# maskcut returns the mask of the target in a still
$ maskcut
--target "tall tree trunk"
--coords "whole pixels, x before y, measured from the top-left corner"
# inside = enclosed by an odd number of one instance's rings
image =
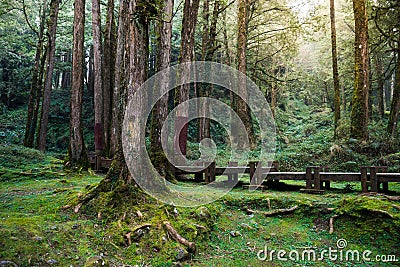
[[[71,77],[70,74],[70,70],[63,70],[61,74],[61,89],[66,89],[70,87],[70,81]],[[63,62],[64,62],[67,64],[71,63],[71,50],[68,50],[65,54],[63,58]]]
[[[111,157],[114,155],[110,153],[110,146],[112,118],[113,91],[114,87],[115,77],[114,75],[115,71],[115,63],[116,51],[115,53],[116,45],[116,29],[114,11],[114,0],[108,0],[107,9],[107,14],[105,31],[104,40],[104,49],[103,74],[103,117],[104,141],[105,155]]]
[[[42,106],[41,117],[41,121],[39,134],[38,139],[38,149],[44,152],[46,147],[46,142],[48,121],[50,106],[51,96],[51,92],[53,81],[53,73],[55,65],[56,36],[57,24],[59,9],[60,0],[52,0],[50,4],[50,17],[48,27],[48,41],[47,62],[46,75]]]
[[[394,137],[397,137],[397,127],[399,118],[400,102],[400,46],[398,46],[397,51],[397,59],[396,70],[394,87],[389,119],[388,125],[387,129],[389,134]]]
[[[220,4],[219,0],[214,0],[213,10],[213,14],[211,20],[211,24],[209,24],[209,13],[210,13],[208,1],[205,0],[203,10],[203,19],[204,23],[203,30],[202,55],[202,61],[212,61],[214,57],[214,54],[217,48],[216,42],[217,28],[218,17],[220,13],[219,8]],[[209,109],[209,105],[207,101],[203,101],[200,107],[200,112],[201,116],[199,126],[199,140],[206,138],[210,138],[210,128]],[[202,84],[199,89],[200,96],[208,98],[213,90],[213,84]]]
[[[168,114],[168,93],[167,93],[170,79],[171,78],[168,72],[161,77],[160,86],[155,89],[154,96],[162,96],[156,104],[152,113],[151,134],[150,132],[151,143],[150,156],[159,173],[164,176],[169,180],[171,178],[168,172],[168,162],[163,151],[161,140],[161,130]],[[163,19],[157,21],[156,25],[158,34],[157,39],[156,69],[156,73],[162,71],[170,66],[171,47],[172,27],[173,5],[173,0],[164,0],[162,4],[161,13],[159,17]]]
[[[197,15],[199,7],[199,0],[185,0],[183,15],[181,39],[181,45],[179,59],[179,63],[186,63],[192,61],[193,57],[195,31],[197,22]],[[182,106],[182,108],[178,110],[176,117],[174,135],[174,145],[175,153],[186,155],[188,132],[188,106]],[[175,90],[175,106],[180,105],[189,99],[190,84],[185,84]],[[180,75],[180,79],[185,80],[190,74],[190,67],[184,69]],[[178,128],[182,128],[181,132],[177,132]]]
[[[375,69],[377,80],[377,84],[378,104],[378,109],[379,115],[382,119],[384,116],[384,109],[385,111],[384,102],[384,73],[382,63],[381,55],[378,54],[375,58]]]
[[[353,5],[355,24],[355,76],[353,96],[352,101],[351,124],[351,137],[362,140],[368,140],[368,115],[369,81],[369,66],[368,43],[368,19],[366,11],[365,0],[353,0]]]
[[[199,141],[200,141],[206,138],[210,138],[210,127],[209,110],[209,106],[207,101],[202,101],[198,103],[199,112],[201,116],[199,119],[199,125],[198,137]],[[203,17],[203,24],[202,47],[202,61],[208,61],[207,54],[208,56],[207,50],[209,47],[210,38],[209,21],[210,14],[209,5],[209,0],[204,0],[202,13]],[[199,97],[209,98],[210,90],[210,84],[205,83],[200,85],[198,89],[198,93]]]
[[[43,82],[45,73],[46,57],[47,52],[47,48],[45,45],[44,50],[44,52],[41,58],[40,69],[37,90],[38,88],[37,96],[35,102],[35,107],[33,111],[33,121],[38,121],[40,105],[42,98],[42,94]],[[40,124],[38,128],[37,126],[36,136],[39,136],[40,128]],[[38,138],[36,138],[35,147],[36,148],[38,148]]]
[[[127,32],[129,20],[128,12],[129,6],[129,0],[122,0],[120,3],[118,23],[117,40],[115,63],[115,80],[113,90],[112,118],[110,148],[110,155],[114,156],[119,152],[123,158],[122,150],[121,135],[120,127],[122,123],[125,105],[125,94],[127,86],[127,67],[129,63],[129,57],[127,45],[127,36],[130,36]]]
[[[40,22],[38,35],[38,39],[36,47],[35,64],[33,69],[29,100],[28,105],[27,119],[26,123],[24,141],[24,146],[33,148],[34,144],[34,138],[36,130],[37,124],[37,114],[35,117],[34,115],[36,107],[36,99],[41,99],[39,84],[39,79],[43,79],[40,75],[41,71],[41,62],[42,54],[44,46],[44,34],[46,14],[47,0],[44,0],[40,12]]]
[[[84,36],[85,14],[85,0],[75,0],[74,5],[74,22],[73,45],[72,81],[71,96],[70,119],[70,140],[68,152],[69,165],[73,167],[78,166],[85,168],[87,168],[89,164],[83,136],[82,121],[82,100],[84,84]]]
[[[336,37],[336,33],[335,12],[335,5],[334,0],[330,0],[330,11],[331,31],[331,35],[332,57],[332,68],[333,76],[334,98],[334,133],[335,139],[337,136],[337,129],[339,125],[340,115],[340,89],[338,69],[338,65]]]
[[[238,13],[238,21],[237,52],[237,59],[238,65],[237,69],[245,75],[246,75],[247,67],[246,55],[247,51],[247,32],[248,12],[248,8],[249,4],[248,0],[239,0]],[[243,97],[234,97],[235,100],[234,107],[239,117],[246,129],[246,130],[251,148],[255,148],[255,142],[254,133],[251,121],[250,112],[247,105],[248,96],[245,79],[238,79],[238,93]],[[238,144],[245,144],[244,139],[246,138],[243,136],[239,136]],[[234,124],[233,127],[237,127]]]
[[[101,60],[101,30],[100,7],[100,0],[92,0],[92,14],[93,48],[93,63],[94,85],[94,119],[95,149],[96,155],[101,156],[104,146],[103,116],[103,97],[102,78],[101,71],[102,67]]]

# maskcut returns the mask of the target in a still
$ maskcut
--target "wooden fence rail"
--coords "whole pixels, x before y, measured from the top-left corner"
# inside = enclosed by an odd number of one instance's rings
[[[323,189],[330,189],[331,182],[343,181],[350,182],[361,182],[361,188],[363,193],[368,192],[368,185],[373,193],[380,191],[380,185],[382,185],[382,191],[388,192],[388,182],[400,182],[400,173],[387,173],[387,166],[362,166],[360,172],[329,172],[329,167],[325,166],[313,166],[307,167],[305,172],[278,172],[279,163],[274,161],[270,167],[262,167],[261,162],[250,162],[248,166],[237,166],[237,162],[230,162],[227,167],[216,167],[214,163],[205,163],[204,166],[177,166],[172,169],[175,174],[195,174],[198,182],[200,180],[209,183],[216,180],[216,176],[223,175],[228,175],[228,182],[232,181],[237,182],[239,173],[250,173],[250,185],[259,185],[264,181],[275,181],[286,180],[305,181],[306,185],[305,191],[312,192],[323,192]],[[204,172],[205,178],[201,179]]]

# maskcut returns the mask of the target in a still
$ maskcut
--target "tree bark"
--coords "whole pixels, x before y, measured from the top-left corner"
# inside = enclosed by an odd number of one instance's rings
[[[154,97],[162,96],[156,104],[152,113],[151,134],[150,132],[151,143],[150,156],[159,173],[170,181],[172,177],[168,173],[168,162],[163,152],[163,148],[161,140],[161,130],[168,114],[168,95],[167,91],[170,79],[169,73],[167,73],[161,77],[160,86],[155,88]],[[170,65],[171,47],[172,27],[173,5],[173,0],[164,0],[162,4],[160,18],[156,25],[158,34],[157,39],[156,71],[157,73],[169,67]]]
[[[38,39],[36,47],[35,64],[33,69],[29,100],[28,105],[27,119],[26,123],[24,141],[24,146],[29,147],[34,147],[34,138],[37,125],[37,114],[35,117],[36,103],[36,99],[42,99],[40,94],[41,90],[38,86],[42,83],[38,80],[43,78],[40,76],[41,70],[41,62],[42,54],[44,47],[44,33],[46,14],[47,0],[44,0],[40,12],[40,22],[39,26]]]
[[[378,109],[379,115],[382,119],[384,116],[384,109],[385,111],[384,102],[384,73],[382,63],[381,55],[378,54],[375,58],[375,69],[377,80],[377,84],[378,104]]]
[[[351,137],[357,139],[364,140],[368,140],[368,109],[369,87],[369,66],[368,43],[368,19],[366,11],[365,0],[353,0],[353,6],[355,25],[355,77],[352,101],[351,122]]]
[[[41,115],[41,121],[39,134],[38,139],[38,149],[44,153],[46,147],[46,143],[48,120],[50,107],[51,95],[51,91],[53,82],[53,73],[55,65],[56,36],[57,24],[59,9],[60,0],[52,0],[50,4],[50,17],[48,25],[48,41],[47,62],[46,73],[45,86],[43,96],[42,108]]]
[[[182,24],[181,41],[181,45],[179,59],[179,63],[186,63],[192,61],[193,57],[195,31],[197,22],[197,17],[199,6],[199,0],[185,0]],[[175,153],[186,155],[188,131],[188,106],[182,106],[183,108],[179,109],[176,116],[174,135],[174,145]],[[185,84],[175,90],[175,106],[181,105],[185,101],[189,100],[189,96],[190,84]],[[180,79],[183,81],[189,77],[190,73],[190,67],[187,67],[180,75]],[[177,133],[177,129],[183,126],[181,131]]]
[[[338,58],[337,53],[336,34],[335,11],[335,0],[330,0],[330,11],[331,31],[331,35],[332,57],[332,68],[333,76],[334,98],[334,136],[336,139],[337,135],[337,129],[339,125],[340,115],[340,89],[338,69]]]
[[[93,45],[93,64],[94,86],[94,119],[95,149],[96,155],[101,156],[104,146],[103,116],[103,99],[102,80],[101,69],[102,71],[101,56],[101,37],[100,0],[92,0],[92,23]]]
[[[115,63],[115,80],[113,90],[112,118],[110,148],[110,155],[116,156],[117,152],[122,153],[121,135],[121,131],[120,127],[122,123],[126,100],[125,99],[125,95],[127,88],[127,67],[129,63],[128,45],[127,38],[129,34],[127,30],[129,26],[129,18],[128,14],[129,4],[129,0],[122,0],[120,4],[118,22],[117,41]]]
[[[238,20],[237,53],[238,71],[239,71],[246,75],[247,67],[246,55],[247,51],[247,42],[248,8],[249,4],[248,0],[239,0],[238,13]],[[255,147],[255,142],[254,133],[251,121],[250,112],[247,105],[248,96],[245,79],[238,79],[238,92],[242,97],[237,96],[233,98],[235,99],[234,108],[246,129],[249,140],[250,147],[253,148]],[[241,144],[245,144],[244,140],[245,138],[244,136],[240,136],[237,138],[242,139],[237,141],[239,148]]]
[[[219,0],[214,1],[212,18],[211,19],[211,25],[209,19],[209,1],[205,0],[203,8],[203,30],[202,53],[202,61],[212,61],[216,50],[218,48],[216,44],[217,26],[218,18],[220,13],[219,8],[220,4]],[[210,133],[209,105],[207,101],[203,101],[200,107],[200,112],[201,116],[199,124],[199,140],[206,138],[210,138],[211,134]],[[204,97],[208,98],[213,90],[213,84],[202,84],[199,88],[199,93],[200,97]]]
[[[69,166],[74,167],[80,167],[87,168],[89,164],[83,136],[82,121],[82,101],[84,82],[84,36],[85,14],[85,0],[75,0],[74,5],[74,21],[73,44],[72,82],[71,94],[70,121],[70,140],[68,154]]]
[[[393,137],[397,137],[397,127],[399,118],[400,102],[400,45],[397,49],[397,59],[396,70],[394,87],[389,119],[387,130],[389,134]]]
[[[108,0],[107,9],[107,14],[105,31],[104,40],[104,49],[103,74],[103,119],[104,139],[104,143],[105,155],[111,157],[114,155],[110,152],[111,141],[112,109],[113,101],[113,93],[115,78],[114,72],[115,74],[116,42],[116,30],[114,12],[114,0]]]

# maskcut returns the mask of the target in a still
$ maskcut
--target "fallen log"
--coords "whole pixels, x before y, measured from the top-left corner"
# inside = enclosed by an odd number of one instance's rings
[[[164,222],[163,224],[166,229],[168,233],[174,240],[183,245],[187,247],[189,252],[194,253],[196,252],[196,248],[195,243],[191,242],[190,242],[181,236],[179,234],[173,227],[169,222]]]

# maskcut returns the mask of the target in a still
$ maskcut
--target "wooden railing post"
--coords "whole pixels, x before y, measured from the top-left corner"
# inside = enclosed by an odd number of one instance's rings
[[[205,169],[205,183],[209,183],[211,182],[210,177],[210,168],[211,164],[212,163],[208,162],[203,163],[206,165],[204,166],[208,166]]]
[[[251,183],[255,173],[257,164],[257,161],[250,161],[249,164],[249,170],[250,184],[253,184]]]
[[[209,173],[210,177],[209,178],[210,182],[214,182],[216,179],[216,162],[215,161],[211,162],[211,163],[209,167]]]
[[[262,180],[262,163],[263,162],[259,161],[256,168],[255,174],[255,178],[256,184],[257,184],[261,185],[263,181]]]
[[[320,170],[320,167],[315,167],[314,170],[314,189],[316,190],[320,190],[321,188]]]
[[[370,179],[371,191],[374,192],[378,192],[378,187],[377,172],[377,168],[375,167],[370,167]]]
[[[312,189],[312,167],[306,167],[306,189]]]
[[[367,179],[367,167],[363,166],[362,168],[361,166],[361,185],[362,191],[363,193],[367,193],[368,192]]]
[[[326,190],[330,190],[331,186],[330,188],[330,181],[325,181],[324,183],[324,187]],[[326,166],[322,167],[323,172],[329,172],[330,169],[329,166]]]
[[[198,182],[202,182],[204,178],[203,176],[203,172],[199,172],[201,173],[195,173],[195,181]],[[199,166],[204,167],[204,162],[199,162],[195,165]]]
[[[382,182],[382,189],[384,193],[387,193],[389,190],[388,182]],[[387,172],[388,169],[387,166],[383,166],[379,167],[379,172]]]

